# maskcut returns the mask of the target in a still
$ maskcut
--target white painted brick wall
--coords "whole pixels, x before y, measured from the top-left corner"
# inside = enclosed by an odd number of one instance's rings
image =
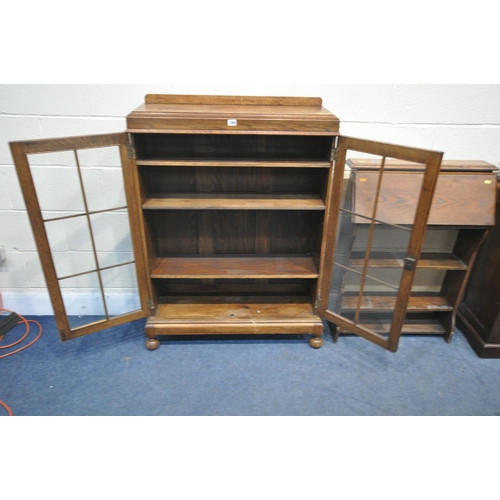
[[[21,314],[52,314],[38,256],[8,145],[8,141],[125,131],[125,115],[141,104],[146,93],[311,96],[321,96],[326,107],[341,119],[341,134],[393,143],[444,151],[446,159],[475,159],[488,161],[498,166],[500,161],[500,85],[390,85],[254,84],[96,85],[0,85],[0,244],[6,248],[6,266],[0,268],[0,291],[4,299],[4,307],[14,309]],[[117,206],[122,203],[118,170],[101,166],[114,164],[109,155],[93,154],[84,160],[89,167],[86,173],[93,187],[88,196],[95,207]],[[72,177],[71,167],[63,166],[51,155],[36,155],[37,178],[48,202],[59,199],[61,203],[60,209],[74,209],[78,194],[66,190],[61,179]],[[77,223],[66,222],[54,224],[51,235],[60,272],[70,272],[72,262],[84,267],[89,265],[89,243],[70,240],[71,234],[82,230]],[[99,256],[105,262],[124,262],[130,258],[130,245],[122,215],[116,214],[116,223],[104,227],[96,220],[100,251]],[[131,274],[122,279],[110,273],[108,292],[132,295],[134,284]],[[87,302],[95,302],[92,289],[85,288]],[[114,245],[118,245],[118,255],[110,251]],[[45,167],[58,165],[54,171]]]

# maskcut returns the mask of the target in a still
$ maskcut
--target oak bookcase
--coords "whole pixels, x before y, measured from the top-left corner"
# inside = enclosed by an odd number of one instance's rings
[[[434,192],[439,176],[442,153],[341,136],[339,119],[323,107],[320,97],[266,97],[155,95],[146,95],[145,103],[127,116],[127,132],[91,136],[16,142],[10,143],[62,341],[145,317],[146,345],[150,350],[158,349],[160,337],[178,335],[307,334],[314,349],[322,346],[323,319],[343,330],[355,333],[391,351],[396,351],[408,311],[414,309],[413,284],[417,268],[431,266],[445,269],[450,290],[465,278],[472,247],[465,240],[479,241],[481,237],[477,230],[461,232],[451,256],[435,258],[422,252]],[[339,274],[345,274],[346,257],[356,257],[345,248],[353,238],[346,237],[345,224],[357,224],[360,216],[366,223],[367,241],[354,269],[363,283],[372,279],[373,246],[381,227],[404,226],[406,241],[393,261],[383,257],[382,267],[397,267],[398,280],[390,283],[389,314],[382,330],[365,320],[364,302],[374,300],[369,287],[360,286],[351,312],[337,308]],[[34,155],[69,152],[73,155],[83,203],[81,208],[49,215],[41,209],[30,163]],[[81,161],[87,151],[118,148],[123,178],[125,204],[93,209],[87,201],[90,187]],[[48,237],[53,223],[88,223],[89,246],[95,257],[89,269],[62,275],[55,262],[55,252]],[[132,258],[104,265],[96,240],[95,216],[128,214]],[[361,154],[379,163],[363,177],[373,176],[373,199],[367,208],[347,209],[345,184],[346,159]],[[78,278],[93,278],[103,309],[101,316],[75,324],[69,314],[63,291],[69,281]],[[384,205],[388,183],[395,172],[388,167],[393,161],[410,163],[419,169],[417,181],[408,186],[394,185],[394,192],[411,193],[407,220],[394,222]],[[133,272],[136,281],[137,303],[114,313],[105,287],[108,273]],[[441,320],[442,328],[449,328],[450,320]],[[463,219],[445,222],[449,225],[463,223]],[[478,214],[490,209],[478,207]]]

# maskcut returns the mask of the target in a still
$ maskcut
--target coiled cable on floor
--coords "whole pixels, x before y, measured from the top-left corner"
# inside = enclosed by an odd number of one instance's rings
[[[12,355],[22,351],[29,347],[39,340],[43,332],[43,328],[41,324],[34,320],[26,320],[23,316],[17,315],[21,321],[18,321],[17,325],[24,324],[25,328],[23,335],[19,339],[14,342],[7,345],[0,345],[0,350],[8,349],[13,348],[17,346],[27,339],[30,333],[31,329],[30,324],[35,324],[38,328],[38,332],[34,339],[27,344],[23,346],[13,350],[5,354],[0,354],[0,359],[5,358]],[[0,400],[0,406],[4,407],[7,411],[9,416],[13,416],[13,413],[9,406]],[[11,314],[14,312],[6,309],[0,308],[0,313],[6,312]],[[4,336],[3,334],[0,338],[0,342],[3,340]]]

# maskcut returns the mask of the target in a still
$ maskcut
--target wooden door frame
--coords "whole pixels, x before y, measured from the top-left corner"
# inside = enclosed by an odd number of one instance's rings
[[[338,314],[328,310],[328,304],[338,227],[347,150],[419,163],[426,164],[426,168],[409,243],[407,256],[419,259],[424,239],[433,197],[439,174],[443,153],[439,152],[408,147],[342,136],[338,136],[338,156],[330,171],[325,216],[316,302],[318,315],[388,350],[396,352],[398,345],[414,278],[415,270],[403,269],[392,322],[388,338],[355,324]]]
[[[147,263],[141,239],[140,201],[134,173],[134,166],[127,153],[128,137],[125,132],[112,134],[95,135],[13,142],[9,144],[27,209],[28,215],[37,247],[49,294],[54,310],[54,315],[60,338],[64,341],[149,316],[148,300],[151,287],[147,271]],[[102,148],[119,146],[130,226],[136,271],[138,290],[141,305],[139,310],[72,329],[69,323],[45,226],[28,158],[28,154],[60,152],[73,150]]]

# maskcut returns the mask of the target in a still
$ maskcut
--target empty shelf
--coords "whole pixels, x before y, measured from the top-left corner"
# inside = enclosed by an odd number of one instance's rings
[[[446,330],[438,320],[426,320],[422,321],[409,323],[404,323],[402,329],[401,333],[408,335],[442,335],[446,334]],[[360,323],[359,326],[379,334],[389,334],[391,325],[390,322],[385,323],[379,322],[381,323]],[[347,330],[341,328],[338,332],[342,334],[351,333]]]
[[[174,166],[207,167],[256,167],[279,168],[330,168],[330,162],[324,161],[268,161],[234,160],[236,161],[228,160],[209,161],[207,160],[192,160],[159,159],[155,160],[137,160],[137,165],[142,166]]]
[[[204,194],[189,194],[173,195],[147,198],[143,204],[143,209],[148,210],[173,210],[177,209],[188,210],[296,210],[325,210],[325,204],[318,196],[312,195],[261,195],[257,194],[253,195],[238,195],[218,194],[214,195]]]
[[[409,298],[407,310],[413,312],[448,311],[452,311],[453,307],[444,297],[438,296],[413,296]],[[362,297],[361,306],[362,312],[385,312],[394,310],[396,297],[392,296],[382,296],[371,295]],[[349,312],[356,311],[357,306],[358,296],[345,296],[343,300],[342,307],[342,312]]]
[[[218,295],[216,296],[191,296],[187,297],[165,296],[160,299],[155,315],[148,320],[147,327],[153,330],[155,334],[164,335],[230,334],[303,334],[312,333],[318,328],[322,328],[321,319],[315,315],[309,297],[295,296],[250,296]]]
[[[197,256],[156,258],[151,273],[152,278],[176,279],[189,278],[211,279],[224,278],[247,278],[251,279],[268,278],[318,278],[318,272],[311,256],[306,256],[232,256],[221,255],[217,256]]]
[[[417,269],[431,269],[454,270],[466,270],[467,266],[457,257],[450,253],[423,253],[420,258],[417,264]],[[380,253],[371,255],[368,266],[371,268],[403,268],[405,255],[401,254],[393,255]],[[364,257],[358,253],[353,253],[348,265],[353,268],[362,268],[364,264]]]

